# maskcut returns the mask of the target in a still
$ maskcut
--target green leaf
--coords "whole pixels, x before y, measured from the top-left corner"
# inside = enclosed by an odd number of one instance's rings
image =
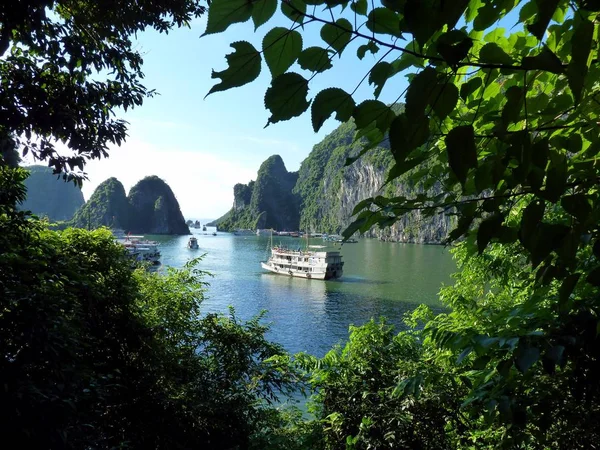
[[[374,41],[370,41],[366,44],[362,45],[358,48],[357,53],[358,58],[362,60],[366,54],[367,51],[369,51],[373,54],[375,54],[379,51],[379,47],[376,45]]]
[[[497,214],[488,218],[481,223],[477,231],[477,241],[478,251],[481,255],[491,240],[499,236],[502,229],[502,223],[504,219],[502,215]]]
[[[382,132],[386,132],[389,128],[391,123],[396,116],[390,107],[377,100],[366,100],[358,105],[354,110],[353,115],[357,129],[361,129],[365,128],[373,122],[375,122],[377,128]]]
[[[481,31],[486,29],[500,19],[502,12],[502,10],[496,2],[487,2],[486,4],[477,10],[477,14],[474,20],[473,24],[474,30]]]
[[[447,153],[450,167],[463,186],[465,186],[468,170],[477,166],[477,152],[475,143],[474,132],[472,125],[457,126],[449,132],[445,139]]]
[[[298,31],[291,31],[286,28],[280,27],[275,27],[267,33],[263,40],[263,54],[273,78],[287,71],[292,64],[296,61],[302,50],[302,37]]]
[[[287,0],[281,2],[281,10],[283,14],[295,23],[301,24],[304,20],[304,15],[306,12],[306,2],[303,0]]]
[[[466,101],[469,95],[473,93],[479,88],[480,88],[483,82],[481,77],[474,77],[469,79],[466,83],[462,84],[460,90],[460,95],[462,99]]]
[[[499,47],[496,43],[491,42],[484,45],[481,49],[479,53],[479,63],[491,64],[513,65],[513,60],[503,49]]]
[[[351,10],[356,13],[356,14],[365,16],[367,12],[368,7],[368,3],[367,0],[356,0],[352,2],[351,6]]]
[[[300,115],[308,108],[310,104],[306,99],[308,91],[308,81],[300,75],[293,72],[289,72],[278,76],[272,80],[271,85],[266,92],[265,97],[265,107],[272,112],[267,124],[274,123],[292,118]]]
[[[439,118],[443,120],[445,118],[455,109],[459,96],[458,88],[451,82],[446,83],[439,83],[436,90],[432,93],[431,104],[433,110]]]
[[[227,90],[233,87],[238,87],[246,84],[256,79],[260,73],[261,69],[261,60],[260,53],[249,43],[245,41],[234,42],[230,45],[235,51],[225,56],[229,66],[226,70],[219,72],[213,70],[211,78],[220,78],[222,81],[211,88],[207,96],[215,92]]]
[[[431,67],[428,67],[416,75],[412,80],[408,88],[405,100],[406,102],[406,110],[409,116],[421,116],[425,114],[425,108],[430,103],[433,92],[436,90],[438,81],[437,78],[437,73],[435,69]]]
[[[519,14],[519,22],[524,22],[535,16],[538,11],[536,0],[530,0],[520,9]]]
[[[415,117],[413,116],[409,118],[406,113],[402,113],[393,120],[390,126],[389,137],[391,150],[397,163],[402,163],[412,150],[424,144],[427,140],[429,136],[429,119],[425,116]]]
[[[527,29],[540,41],[542,41],[545,32],[551,19],[555,12],[560,0],[536,0],[538,11],[536,15],[536,20],[533,24],[527,25]]]
[[[320,73],[333,67],[330,58],[330,53],[324,48],[313,46],[315,47],[310,47],[302,51],[298,58],[298,63],[302,69],[308,70],[312,72]]]
[[[381,0],[382,5],[389,9],[390,9],[396,12],[403,12],[406,2],[406,0]]]
[[[561,60],[547,47],[544,47],[540,53],[536,56],[523,58],[522,63],[523,68],[530,70],[542,70],[557,74],[562,74],[564,71]]]
[[[277,8],[277,0],[256,0],[253,5],[252,12],[252,19],[254,23],[255,27],[255,31],[262,25],[268,21],[274,14]]]
[[[400,20],[398,14],[387,8],[379,7],[370,11],[368,17],[366,24],[367,28],[371,31],[378,34],[388,34],[397,37],[402,37],[400,29]]]
[[[213,0],[210,5],[208,12],[207,28],[203,36],[224,31],[231,25],[235,23],[244,22],[250,19],[253,7],[251,0]]]
[[[393,69],[391,64],[385,61],[381,61],[374,66],[371,70],[369,77],[369,84],[372,84],[376,86],[374,93],[375,98],[378,98],[380,94],[382,89],[389,77],[393,75]]]
[[[336,119],[342,122],[346,122],[351,118],[355,105],[355,103],[351,95],[339,88],[329,88],[318,93],[312,104],[311,110],[313,129],[317,133],[325,121],[330,117],[333,112],[336,112]]]
[[[594,28],[593,23],[587,20],[581,19],[575,29],[571,41],[573,42],[572,49],[572,57],[567,68],[567,79],[577,105],[581,99],[581,95],[588,70],[588,58],[591,50]]]
[[[580,222],[584,222],[589,216],[592,212],[592,207],[587,197],[583,194],[573,194],[561,198],[561,206],[571,215],[577,218]]]
[[[534,347],[518,347],[515,358],[515,365],[520,372],[524,373],[528,371],[539,359],[540,355],[539,349]]]
[[[335,24],[327,23],[321,29],[321,38],[341,55],[344,49],[351,39],[353,29],[351,23],[347,20],[342,18],[337,20]]]

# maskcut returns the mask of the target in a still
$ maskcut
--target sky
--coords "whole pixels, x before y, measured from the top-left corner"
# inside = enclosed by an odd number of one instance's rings
[[[111,148],[107,159],[89,161],[85,169],[88,179],[82,187],[87,200],[98,185],[111,176],[118,178],[128,191],[136,182],[148,175],[157,175],[169,184],[176,196],[186,219],[218,218],[231,208],[233,201],[233,186],[237,183],[246,183],[255,178],[261,163],[271,155],[280,154],[290,172],[297,170],[312,148],[339,124],[335,119],[329,119],[318,134],[313,131],[309,111],[300,117],[264,127],[270,114],[264,107],[264,94],[271,81],[269,69],[263,60],[261,75],[251,84],[205,97],[211,87],[220,80],[211,78],[212,69],[219,71],[226,69],[225,55],[233,51],[228,44],[240,40],[247,40],[260,50],[263,37],[274,26],[291,26],[291,21],[278,12],[275,19],[255,31],[251,22],[233,25],[225,33],[200,37],[206,29],[206,16],[193,21],[191,28],[172,31],[167,35],[149,31],[138,35],[137,46],[144,58],[145,87],[157,90],[160,95],[146,100],[143,106],[118,116],[129,122],[129,137],[121,147]],[[362,42],[349,44],[341,59],[334,60],[334,68],[315,78],[309,86],[309,98],[313,97],[323,88],[337,86],[351,92],[378,58],[368,54],[362,62],[357,59],[356,50]],[[407,84],[404,76],[396,76],[386,85],[380,99],[389,102],[394,101]],[[304,48],[314,45],[326,46],[319,36],[320,24],[308,24],[303,32]],[[374,88],[365,81],[355,96],[356,100],[372,98]],[[309,74],[295,65],[291,68],[308,78]]]

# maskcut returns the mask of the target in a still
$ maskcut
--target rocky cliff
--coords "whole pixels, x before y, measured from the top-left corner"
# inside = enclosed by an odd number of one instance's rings
[[[136,234],[189,234],[189,229],[185,222],[177,201],[170,187],[161,179],[155,176],[151,176],[143,179],[132,188],[127,197],[122,183],[115,178],[110,178],[99,185],[88,201],[75,215],[72,222],[72,226],[84,228],[96,228],[102,226],[121,228]]]
[[[149,176],[138,182],[130,191],[128,197],[130,212],[128,228],[135,233],[162,234],[185,235],[190,233],[180,209],[179,204],[171,189],[163,180],[156,176]]]
[[[345,166],[346,159],[357,155],[363,146],[361,142],[354,142],[355,127],[352,121],[341,125],[313,148],[312,152],[302,163],[298,173],[285,179],[285,183],[269,183],[267,188],[262,180],[260,170],[248,205],[248,185],[237,185],[234,189],[234,206],[227,214],[215,222],[221,229],[228,230],[235,228],[264,228],[287,229],[280,226],[281,221],[270,221],[268,212],[264,218],[259,213],[266,211],[280,214],[284,209],[292,214],[286,225],[298,224],[297,229],[316,232],[339,233],[351,223],[354,206],[363,199],[379,195],[412,197],[425,192],[438,193],[440,187],[434,184],[426,187],[422,182],[415,182],[407,175],[385,186],[386,175],[394,163],[391,154],[386,147],[375,148],[349,166]],[[433,218],[425,218],[417,211],[406,216],[392,227],[381,229],[374,227],[367,235],[393,241],[425,243],[441,243],[454,225],[449,216],[437,216]],[[282,172],[283,162],[280,157],[271,157],[261,166],[261,170],[267,166],[276,166],[275,172]],[[262,193],[261,206],[256,208],[257,191]],[[293,179],[295,183],[290,194],[287,189]],[[273,194],[284,191],[285,195]],[[299,217],[296,223],[296,210]]]
[[[24,210],[28,210],[41,217],[45,216],[54,221],[59,221],[70,220],[74,214],[84,203],[84,198],[80,188],[72,183],[66,183],[61,177],[54,175],[52,168],[38,165],[25,167],[31,174],[25,181],[25,185],[27,189],[27,200],[20,206]]]
[[[93,229],[102,226],[127,229],[129,220],[129,207],[124,188],[120,181],[113,177],[101,183],[96,189],[86,204],[76,212],[71,225],[76,227]]]
[[[263,228],[272,228],[278,230],[297,230],[299,226],[299,197],[292,192],[298,178],[298,172],[288,172],[280,155],[273,155],[262,164],[258,171],[256,181],[251,181],[246,185],[237,183],[234,187],[234,202],[231,210],[222,217],[211,223],[226,231],[230,231],[237,228],[246,228],[250,229]]]

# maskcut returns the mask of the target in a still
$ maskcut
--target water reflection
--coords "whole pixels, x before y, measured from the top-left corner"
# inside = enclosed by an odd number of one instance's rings
[[[194,251],[186,248],[188,237],[152,237],[161,241],[161,247],[163,266],[181,267],[190,259],[206,253],[199,267],[213,274],[203,307],[204,312],[226,312],[229,305],[234,306],[240,319],[249,319],[263,310],[268,310],[265,319],[272,324],[269,338],[281,343],[290,352],[305,351],[321,356],[336,343],[347,340],[349,324],[360,325],[371,319],[386,316],[390,323],[403,328],[402,317],[423,302],[439,309],[437,295],[442,284],[448,284],[455,266],[449,254],[443,247],[435,246],[384,243],[374,240],[361,240],[356,244],[343,245],[341,249],[345,263],[343,279],[326,281],[301,279],[264,272],[259,264],[269,256],[269,237],[239,236],[223,233],[213,236],[210,228],[207,235],[195,233],[201,249]],[[278,238],[282,245],[299,246],[299,240],[291,238]]]

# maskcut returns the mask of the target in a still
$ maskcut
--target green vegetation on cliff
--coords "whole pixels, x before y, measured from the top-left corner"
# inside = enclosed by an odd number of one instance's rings
[[[102,226],[122,228],[135,233],[162,234],[189,234],[189,229],[185,222],[177,201],[170,187],[161,179],[155,176],[145,178],[136,184],[130,191],[127,198],[122,183],[115,178],[110,178],[99,185],[94,192],[90,199],[75,215],[71,224],[76,227],[94,229]]]
[[[237,183],[234,187],[234,203],[232,209],[222,217],[213,222],[220,230],[229,231],[239,228],[243,229],[272,228],[278,230],[297,230],[299,226],[299,218],[298,197],[292,192],[299,175],[295,172],[288,172],[280,155],[273,155],[261,164],[257,176],[256,181],[252,181],[246,185]]]
[[[111,177],[100,184],[96,189],[86,204],[77,211],[72,221],[72,225],[79,228],[94,229],[102,226],[118,228],[127,228],[129,224],[129,209],[124,187],[120,181],[113,177]]]
[[[53,169],[49,167],[38,165],[25,167],[30,174],[25,183],[27,190],[27,199],[22,203],[21,208],[30,211],[40,217],[47,217],[52,221],[59,221],[70,220],[78,209],[84,204],[84,198],[80,188],[76,185],[72,183],[65,183],[63,179],[58,175],[53,174]]]
[[[128,197],[130,211],[128,227],[130,231],[137,233],[162,234],[189,234],[189,229],[182,214],[176,197],[165,181],[156,176],[147,176],[131,188]]]

